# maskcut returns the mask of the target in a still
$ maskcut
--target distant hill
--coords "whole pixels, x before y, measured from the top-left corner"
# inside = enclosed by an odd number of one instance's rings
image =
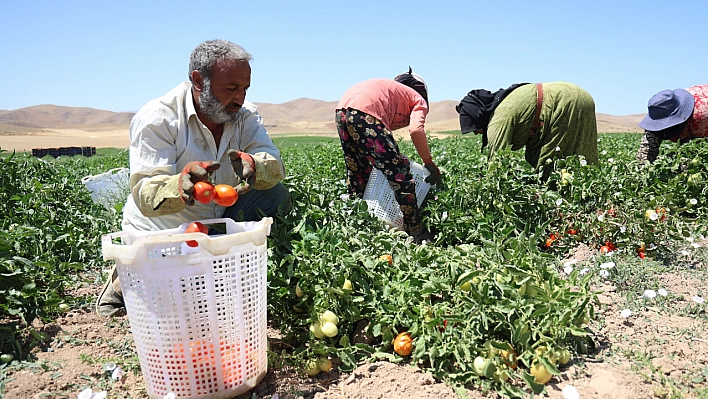
[[[0,110],[0,124],[39,129],[46,128],[65,128],[85,125],[130,123],[134,113],[126,112],[117,113],[115,112],[82,107],[69,107],[53,105],[39,105],[10,111],[4,110]]]
[[[68,107],[53,105],[39,105],[15,110],[0,110],[0,133],[9,134],[23,134],[39,129],[56,129],[85,127],[90,126],[92,131],[101,130],[101,126],[125,127],[126,131],[134,113],[126,112],[119,113],[83,107]],[[337,101],[325,101],[306,98],[302,98],[280,104],[255,103],[270,133],[335,133],[333,118]],[[435,132],[459,130],[458,115],[455,109],[457,101],[447,100],[431,103],[431,109],[426,122],[426,129]],[[597,114],[598,132],[638,132],[642,131],[637,125],[645,114],[621,116]]]

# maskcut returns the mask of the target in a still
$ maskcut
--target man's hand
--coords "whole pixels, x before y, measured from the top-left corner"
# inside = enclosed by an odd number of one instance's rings
[[[429,171],[430,175],[425,178],[425,182],[431,184],[429,185],[434,185],[441,181],[441,175],[440,171],[435,164],[431,161],[430,163],[424,165],[425,169]]]
[[[255,173],[256,171],[254,158],[250,154],[232,149],[228,151],[228,153],[234,173],[246,184],[237,186],[240,195],[241,194],[248,192],[253,184],[255,184],[256,177]]]
[[[180,174],[179,194],[184,203],[189,206],[194,205],[195,201],[193,196],[194,184],[200,181],[208,181],[208,176],[212,173],[220,168],[220,163],[216,161],[205,161],[203,162],[195,161],[189,163],[185,166]]]

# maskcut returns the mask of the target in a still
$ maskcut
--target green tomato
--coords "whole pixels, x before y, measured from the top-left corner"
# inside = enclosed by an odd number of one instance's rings
[[[465,281],[460,287],[461,290],[467,292],[471,291],[472,285],[473,284],[469,281]]]
[[[485,358],[481,356],[477,356],[474,360],[473,365],[473,371],[480,376],[488,378],[492,378],[496,371],[496,367],[493,362],[489,359]]]
[[[0,355],[0,363],[3,364],[11,362],[14,358],[14,355],[12,354],[4,354]]]
[[[322,339],[325,335],[322,330],[319,322],[315,322],[310,326],[310,330],[317,339]]]
[[[526,294],[527,290],[527,283],[522,283],[517,289],[518,294],[522,297]]]
[[[320,373],[321,370],[318,361],[314,359],[311,359],[306,365],[306,367],[307,375],[311,377],[315,376]]]
[[[72,309],[70,307],[68,304],[64,303],[61,303],[58,305],[58,309],[62,312],[66,312]]]
[[[319,360],[318,365],[321,371],[324,372],[329,372],[332,368],[332,361],[326,358],[323,358]]]
[[[473,370],[476,374],[480,376],[484,376],[484,372],[486,364],[486,362],[489,360],[477,355],[473,362]]]
[[[552,374],[547,370],[543,364],[535,360],[530,369],[530,373],[535,377],[536,382],[544,385],[551,380]]]
[[[505,370],[497,369],[493,376],[493,379],[498,383],[503,383],[509,380],[509,373]]]
[[[561,184],[564,185],[568,185],[571,181],[573,176],[569,173],[565,172],[563,172],[561,176]]]
[[[352,290],[352,284],[351,280],[347,279],[346,279],[343,284],[343,290],[350,291]]]
[[[295,292],[297,297],[303,297],[304,295],[304,291],[300,288],[299,283],[298,283],[295,288]]]
[[[569,350],[565,348],[560,351],[560,355],[558,360],[561,365],[563,365],[567,364],[570,360],[571,355]]]
[[[324,322],[329,322],[335,325],[336,326],[337,325],[339,320],[337,316],[332,312],[328,310],[327,310],[320,316],[320,320]]]
[[[702,173],[693,173],[695,174],[691,174],[688,178],[688,182],[691,184],[693,184],[697,185],[703,182],[703,178],[701,174]]]
[[[328,337],[333,337],[337,335],[338,334],[338,330],[337,326],[333,323],[329,322],[326,322],[321,325],[321,330],[324,335]]]
[[[538,290],[534,287],[534,285],[527,282],[526,285],[526,290],[525,294],[529,297],[534,297],[538,294]]]
[[[581,327],[588,324],[590,320],[590,317],[588,313],[586,311],[585,313],[577,318],[574,323],[577,327]]]

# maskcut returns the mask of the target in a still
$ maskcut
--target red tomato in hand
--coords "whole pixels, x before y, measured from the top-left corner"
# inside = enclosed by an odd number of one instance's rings
[[[205,225],[200,222],[191,222],[185,231],[185,233],[199,233],[208,234],[208,229]],[[186,241],[186,244],[191,247],[196,247],[198,246],[198,242],[194,240],[188,240],[190,241]]]
[[[207,204],[212,201],[215,193],[214,187],[210,182],[201,181],[194,184],[194,190],[193,195],[195,200],[203,204]]]
[[[213,199],[214,202],[219,205],[228,207],[236,203],[238,199],[238,193],[233,186],[225,184],[219,184],[215,186],[215,191]]]

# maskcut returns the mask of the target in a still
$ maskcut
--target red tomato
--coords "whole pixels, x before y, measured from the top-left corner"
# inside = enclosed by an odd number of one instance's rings
[[[207,204],[213,200],[214,194],[214,187],[210,182],[201,181],[194,184],[194,190],[193,195],[195,200],[203,204]]]
[[[637,255],[642,259],[644,259],[646,256],[645,251],[645,247],[643,243],[642,246],[638,247],[636,250]]]
[[[235,188],[229,185],[225,184],[219,184],[215,186],[215,191],[213,199],[214,202],[219,205],[228,207],[236,203],[238,199],[238,193]]]
[[[575,235],[577,234],[577,230],[570,228],[572,229],[567,230],[567,233],[570,235]]]
[[[667,211],[665,208],[661,207],[656,209],[656,213],[657,213],[659,217],[659,221],[663,221],[666,219],[667,215]]]
[[[544,248],[549,248],[552,244],[553,242],[559,238],[559,236],[554,233],[550,233],[549,237],[546,239],[545,243]]]
[[[440,332],[443,332],[446,328],[448,324],[448,321],[445,319],[444,318],[442,326],[439,326],[438,328]]]
[[[208,234],[208,229],[205,225],[200,222],[191,222],[185,231],[185,233],[195,233],[200,232],[198,233]],[[185,242],[187,243],[186,244],[191,247],[196,247],[198,246],[198,242],[194,240],[189,240]]]

